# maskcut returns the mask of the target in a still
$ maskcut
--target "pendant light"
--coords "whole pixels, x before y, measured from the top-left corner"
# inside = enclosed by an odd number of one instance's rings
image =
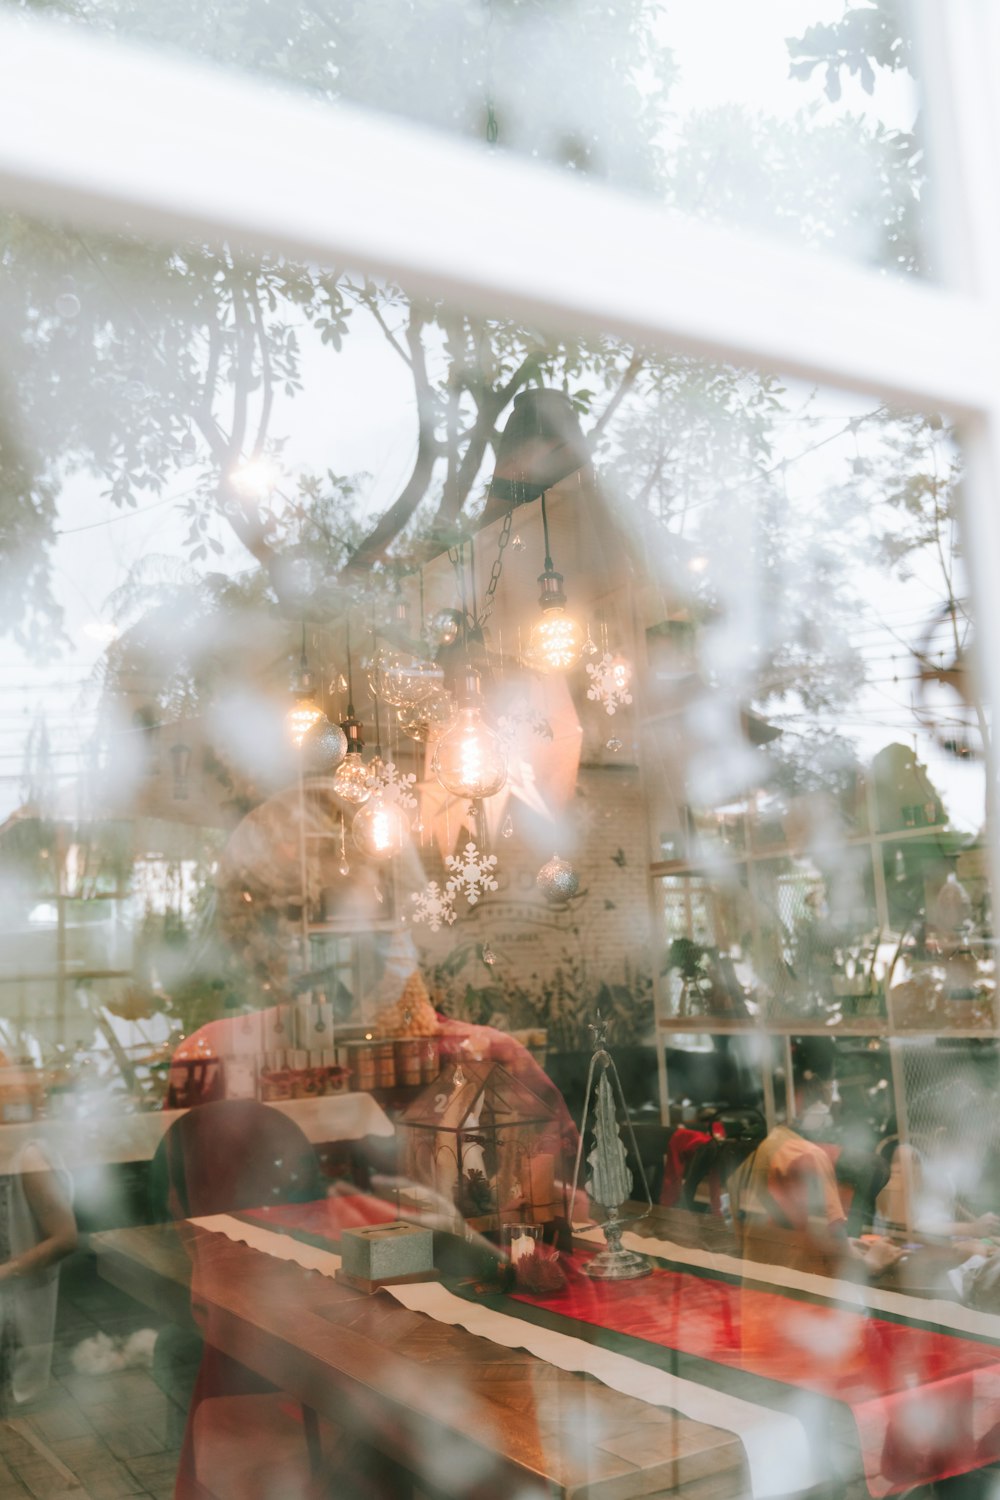
[[[546,500],[546,494],[542,492],[541,503],[545,552],[543,571],[538,578],[541,589],[539,600],[541,615],[531,630],[528,654],[530,666],[541,672],[548,673],[568,670],[580,660],[583,644],[583,631],[580,624],[566,609],[566,596],[563,590],[563,575],[555,571],[550,548]]]
[[[355,815],[352,825],[352,836],[357,849],[370,858],[380,860],[390,858],[402,852],[410,844],[411,832],[410,818],[398,803],[387,800],[383,789],[377,789]]]
[[[352,824],[352,837],[357,848],[368,857],[377,860],[388,859],[400,853],[409,845],[411,833],[410,818],[398,800],[398,787],[387,785],[384,775],[386,769],[382,759],[379,702],[376,696],[375,706],[376,750],[374,758],[366,768],[369,798],[356,814]]]
[[[506,782],[508,754],[505,742],[485,721],[479,674],[469,666],[466,671],[460,706],[454,721],[437,740],[431,767],[441,785],[453,795],[472,800],[484,799],[497,793]]]
[[[305,625],[303,620],[300,661],[292,686],[293,704],[286,714],[286,723],[290,737],[296,748],[300,749],[306,735],[312,727],[325,717],[324,710],[315,702],[316,684],[314,675],[307,665]]]
[[[353,701],[353,680],[350,641],[350,624],[348,619],[347,633],[348,704],[347,715],[340,725],[347,739],[347,751],[333,778],[333,790],[338,797],[357,807],[368,800],[371,791],[368,771],[362,760],[364,745],[361,722],[356,718]]]

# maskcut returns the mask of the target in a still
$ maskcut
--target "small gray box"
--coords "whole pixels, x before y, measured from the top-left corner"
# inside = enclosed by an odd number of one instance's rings
[[[341,1251],[342,1269],[350,1275],[372,1281],[419,1275],[433,1270],[433,1237],[432,1230],[400,1221],[344,1230],[341,1236]]]

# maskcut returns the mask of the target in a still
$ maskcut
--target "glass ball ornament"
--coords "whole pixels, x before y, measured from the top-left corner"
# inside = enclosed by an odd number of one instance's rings
[[[346,757],[348,743],[347,737],[342,728],[324,715],[308,728],[302,737],[300,746],[303,760],[303,769],[313,775],[331,775]]]
[[[453,646],[458,640],[462,624],[462,614],[454,609],[442,609],[427,617],[427,637],[435,649]]]
[[[437,740],[432,761],[432,768],[441,785],[453,795],[472,800],[482,799],[493,795],[503,787],[507,777],[508,750],[500,736],[487,725],[478,706],[465,704],[458,712],[455,721]]]
[[[584,633],[578,621],[560,604],[543,610],[531,632],[528,653],[530,665],[538,671],[549,672],[565,671],[573,666],[580,660],[584,639]]]
[[[536,886],[545,899],[551,904],[563,904],[578,893],[580,881],[578,875],[569,862],[555,855],[542,866],[536,875]]]
[[[434,662],[403,650],[382,646],[377,652],[368,673],[369,683],[373,693],[382,701],[396,707],[411,706],[418,703],[440,684],[441,672]]]
[[[416,705],[409,705],[399,708],[397,716],[399,727],[406,736],[419,742],[426,743],[439,737],[455,718],[456,707],[453,695],[446,688],[434,689]]]
[[[360,755],[352,752],[347,755],[334,774],[333,783],[334,793],[343,801],[359,806],[369,798],[371,791],[369,772]]]
[[[359,851],[368,857],[377,860],[388,859],[402,852],[409,845],[411,834],[410,821],[405,812],[397,803],[386,801],[381,793],[376,792],[355,816],[352,825],[352,838]]]

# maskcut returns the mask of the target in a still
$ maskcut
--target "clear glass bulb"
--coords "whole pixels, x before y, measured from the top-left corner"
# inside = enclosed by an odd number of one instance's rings
[[[441,735],[436,745],[432,765],[435,774],[444,788],[455,795],[470,799],[481,799],[493,795],[504,785],[507,775],[507,749],[500,737],[484,721],[481,710],[476,704],[468,704],[459,710],[455,723]]]
[[[369,682],[374,694],[384,702],[396,707],[415,705],[439,685],[442,671],[434,662],[390,647],[381,646],[369,673]]]
[[[531,632],[529,650],[530,664],[537,670],[544,672],[554,672],[567,670],[579,661],[583,647],[583,632],[579,622],[570,615],[562,605],[556,605],[543,610]]]
[[[351,751],[335,772],[333,780],[333,789],[336,795],[343,800],[355,805],[359,805],[365,802],[371,794],[368,768],[363,762],[360,754]]]
[[[416,705],[401,707],[398,713],[399,728],[410,738],[425,743],[438,737],[453,721],[456,711],[454,697],[445,688],[433,690]]]
[[[410,822],[405,812],[398,804],[386,801],[380,793],[376,793],[355,816],[352,825],[352,834],[355,845],[363,854],[374,859],[387,859],[401,852],[409,844],[411,835]]]
[[[301,748],[305,736],[312,727],[325,716],[323,710],[310,698],[302,698],[295,702],[286,714],[286,723],[289,735],[296,747]]]

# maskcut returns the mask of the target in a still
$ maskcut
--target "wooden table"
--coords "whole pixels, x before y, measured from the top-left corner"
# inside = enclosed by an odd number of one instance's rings
[[[189,1298],[199,1310],[208,1341],[343,1428],[364,1433],[374,1446],[420,1478],[422,1490],[483,1500],[548,1495],[573,1500],[628,1500],[673,1495],[685,1500],[734,1500],[749,1493],[743,1446],[735,1435],[619,1394],[586,1375],[565,1373],[522,1351],[510,1350],[402,1307],[386,1294],[368,1296],[191,1224],[107,1231],[92,1238],[102,1276],[153,1309],[188,1317]]]

